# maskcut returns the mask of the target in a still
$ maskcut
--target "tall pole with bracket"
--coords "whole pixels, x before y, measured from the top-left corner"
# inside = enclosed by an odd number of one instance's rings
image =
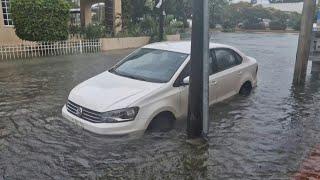
[[[208,132],[209,105],[209,65],[208,61],[209,51],[209,41],[208,4],[208,0],[193,0],[192,15],[193,13],[192,24],[191,51],[191,71],[190,75],[189,98],[188,112],[187,127],[187,134],[189,139],[196,139],[200,137],[206,136]]]

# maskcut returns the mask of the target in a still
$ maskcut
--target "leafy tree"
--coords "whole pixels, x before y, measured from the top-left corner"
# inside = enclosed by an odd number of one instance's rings
[[[188,21],[187,23],[188,18],[191,18],[192,12],[192,0],[167,0],[165,6],[166,13],[169,14],[174,15],[174,16],[177,20],[182,21],[185,27],[188,27]]]
[[[80,8],[79,4],[77,3],[80,1],[74,0],[66,0],[70,5],[71,8]]]
[[[269,0],[270,3],[290,3],[303,2],[303,0]]]
[[[17,36],[23,40],[36,41],[47,41],[66,40],[68,37],[68,31],[69,11],[70,7],[68,3],[64,0],[11,0],[11,8],[13,20],[15,24],[15,28]]]
[[[230,15],[227,8],[229,7],[229,0],[209,0],[209,26],[212,28],[214,28],[216,24],[221,24],[225,23],[225,16],[226,14]]]
[[[301,14],[294,12],[295,13],[291,13],[289,16],[288,22],[288,26],[294,29],[295,30],[300,30],[301,22]]]

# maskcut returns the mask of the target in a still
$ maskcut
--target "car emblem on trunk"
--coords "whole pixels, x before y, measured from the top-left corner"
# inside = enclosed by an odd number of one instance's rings
[[[76,111],[77,116],[81,117],[83,112],[83,111],[82,107],[78,107]]]

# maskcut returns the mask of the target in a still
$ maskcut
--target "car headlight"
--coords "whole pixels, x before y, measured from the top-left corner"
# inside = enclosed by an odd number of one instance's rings
[[[122,122],[133,121],[138,113],[139,109],[138,107],[135,107],[131,108],[127,108],[118,110],[110,111],[103,113],[102,114],[102,121],[106,123],[117,123]]]

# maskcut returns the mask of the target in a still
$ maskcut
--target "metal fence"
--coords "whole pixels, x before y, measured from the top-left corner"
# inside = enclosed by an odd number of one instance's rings
[[[51,56],[64,55],[73,54],[90,53],[97,52],[101,51],[101,41],[98,39],[94,39],[92,40],[70,40],[66,41],[48,42],[26,42],[16,45],[0,45],[0,60],[2,60],[28,58],[47,56]]]

